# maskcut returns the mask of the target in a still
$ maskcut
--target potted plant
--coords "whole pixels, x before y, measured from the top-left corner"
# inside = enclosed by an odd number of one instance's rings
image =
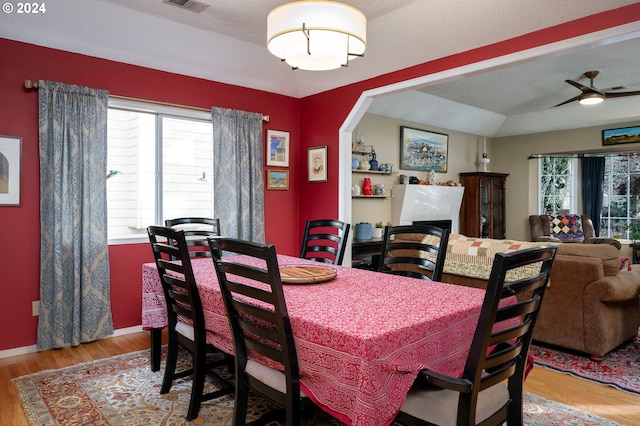
[[[636,221],[636,222],[623,228],[625,231],[629,231],[629,238],[632,242],[635,245],[640,239],[640,221]]]
[[[624,230],[629,232],[629,238],[632,242],[631,246],[632,256],[632,263],[640,263],[640,242],[637,241],[640,240],[640,221],[636,220],[635,222],[623,228]]]
[[[375,224],[375,228],[372,231],[372,237],[375,238],[380,238],[382,237],[383,229],[384,227],[382,222],[379,222]]]

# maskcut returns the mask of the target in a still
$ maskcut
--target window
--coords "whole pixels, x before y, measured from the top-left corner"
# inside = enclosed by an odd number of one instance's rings
[[[213,217],[213,186],[212,179],[213,155],[211,118],[207,113],[138,103],[110,101],[108,116],[107,200],[108,204],[108,239],[129,239],[142,236],[146,239],[146,227],[155,224],[163,224],[165,219],[186,216]]]
[[[603,193],[603,203],[601,229],[600,236],[629,239],[629,234],[625,229],[640,213],[640,153],[622,153],[620,154],[607,156],[605,162],[605,173]]]
[[[576,182],[576,157],[556,156],[543,156],[539,162],[539,174],[540,178],[539,187],[539,214],[570,213],[577,211]]]

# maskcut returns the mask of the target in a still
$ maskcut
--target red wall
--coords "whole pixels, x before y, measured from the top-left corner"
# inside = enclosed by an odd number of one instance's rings
[[[0,135],[22,137],[22,167],[21,206],[0,207],[0,286],[5,296],[0,299],[0,350],[32,345],[36,342],[37,318],[32,316],[31,302],[39,299],[39,258],[40,244],[38,120],[37,91],[24,89],[23,81],[43,79],[109,90],[111,94],[206,108],[214,106],[264,113],[270,116],[270,122],[264,125],[265,133],[267,128],[289,131],[291,138],[290,191],[265,191],[265,203],[266,241],[275,244],[279,252],[298,255],[300,235],[298,228],[298,186],[300,167],[296,162],[299,146],[299,100],[290,97],[153,70],[16,42],[0,39]],[[141,263],[152,261],[151,252],[147,244],[110,245],[111,290],[114,325],[116,329],[139,325],[141,321]]]
[[[283,96],[69,53],[0,39],[0,135],[19,136],[23,137],[21,207],[0,207],[0,268],[2,275],[0,286],[5,296],[0,301],[0,350],[35,344],[37,319],[31,316],[31,301],[39,299],[39,182],[37,93],[23,89],[23,79],[45,79],[109,90],[112,94],[207,108],[217,106],[259,112],[270,115],[271,121],[265,128],[291,131],[290,191],[265,191],[266,241],[276,244],[279,252],[297,255],[301,230],[305,220],[322,217],[336,217],[338,208],[338,167],[338,134],[338,130],[362,92],[366,90],[488,59],[635,21],[640,18],[640,2],[629,6],[567,23],[503,42],[444,58],[348,86],[298,100]],[[112,305],[115,328],[140,325],[140,264],[151,261],[150,251],[146,244],[110,246]],[[324,183],[307,183],[306,166],[307,148],[327,145],[329,158],[328,181]]]

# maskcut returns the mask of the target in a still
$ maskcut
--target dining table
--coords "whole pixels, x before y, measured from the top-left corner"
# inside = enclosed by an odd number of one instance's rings
[[[301,389],[321,408],[348,425],[389,425],[395,417],[420,370],[426,368],[448,375],[461,377],[486,291],[479,289],[335,265],[326,265],[304,259],[277,254],[279,266],[322,265],[335,271],[335,278],[325,282],[283,284],[286,305],[291,324],[299,364]],[[210,258],[192,259],[192,266],[203,305],[208,341],[225,352],[233,354],[233,342],[213,262]],[[167,326],[166,305],[155,262],[142,265],[142,324],[144,329],[156,332]],[[159,345],[151,345],[158,358]]]

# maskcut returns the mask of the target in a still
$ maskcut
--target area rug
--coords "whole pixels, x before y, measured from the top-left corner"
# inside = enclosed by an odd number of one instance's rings
[[[169,425],[173,426],[188,425],[232,425],[233,397],[228,396],[203,403],[199,417],[190,422],[185,420],[189,399],[190,383],[188,379],[175,381],[171,392],[161,396],[159,390],[162,380],[162,371],[152,373],[149,366],[149,351],[145,350],[98,361],[57,370],[49,370],[13,379],[26,417],[31,425],[60,425],[71,426],[88,424],[103,426]],[[606,426],[618,424],[597,416],[530,394],[525,394],[525,425],[535,426],[564,425],[582,425]],[[338,426],[343,424],[317,409],[309,418],[305,418],[302,425],[309,426],[331,425]],[[250,399],[249,421],[272,409],[267,402],[256,396]],[[279,425],[275,421],[272,426]]]
[[[534,363],[541,366],[594,382],[611,386],[621,390],[640,395],[640,333],[634,340],[607,354],[604,360],[600,362],[593,362],[587,355],[578,353],[535,345],[531,345],[530,352],[534,359]]]

